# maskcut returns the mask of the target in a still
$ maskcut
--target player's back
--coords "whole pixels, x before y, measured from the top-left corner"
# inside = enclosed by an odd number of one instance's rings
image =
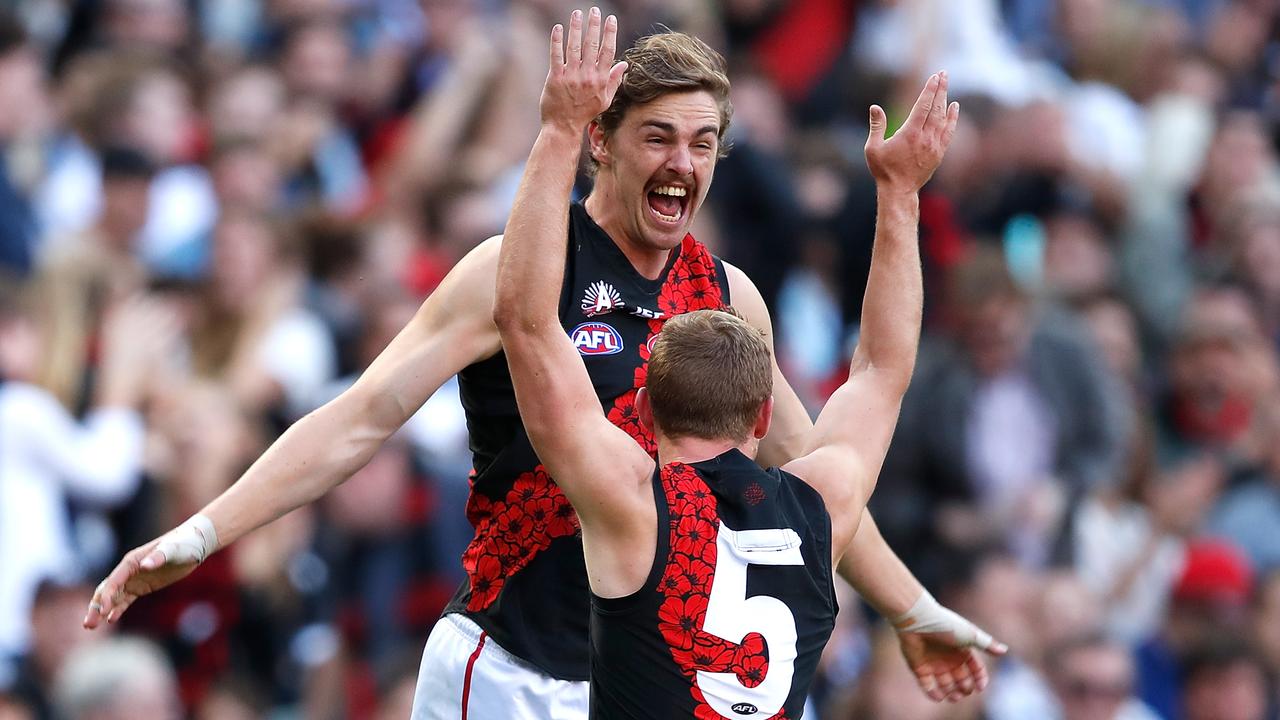
[[[832,582],[830,520],[819,493],[798,478],[778,469],[763,470],[741,452],[733,449],[712,459],[691,464],[671,463],[655,471],[654,490],[658,513],[658,539],[653,567],[642,589],[624,598],[592,597],[592,661],[591,714],[598,718],[668,718],[681,717],[796,718],[800,715],[822,651],[832,632],[837,608]]]
[[[464,369],[459,375],[461,395],[467,417],[475,463],[466,515],[477,533],[461,559],[468,576],[446,611],[465,614],[507,651],[562,681],[588,679],[589,591],[577,518],[565,495],[546,472],[532,448],[520,418],[505,355],[500,353]],[[579,352],[610,420],[632,435],[651,454],[656,448],[651,434],[639,423],[634,404],[637,389],[644,384],[649,351],[667,316],[703,309],[718,309],[730,300],[723,264],[690,236],[673,252],[667,266],[656,280],[642,277],[579,203],[570,209],[569,242],[560,313],[561,324]]]

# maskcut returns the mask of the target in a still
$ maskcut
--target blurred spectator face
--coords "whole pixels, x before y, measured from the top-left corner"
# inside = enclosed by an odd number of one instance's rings
[[[340,101],[344,96],[348,81],[351,52],[348,39],[341,26],[334,23],[314,23],[299,30],[290,39],[283,62],[284,77],[289,88],[296,94],[333,103]]]
[[[1065,297],[1077,297],[1098,292],[1106,288],[1112,276],[1112,256],[1098,223],[1085,215],[1073,214],[1062,214],[1049,219],[1046,224],[1047,236],[1044,261],[1045,283],[1056,293]]]
[[[1047,647],[1055,646],[1072,638],[1086,636],[1096,632],[1101,625],[1103,607],[1100,600],[1079,578],[1073,571],[1055,571],[1038,583],[1039,596],[1032,622],[1041,632],[1040,641]]]
[[[1254,610],[1253,633],[1257,646],[1273,675],[1280,675],[1280,570],[1273,570],[1264,582],[1258,595]]]
[[[7,140],[39,123],[47,109],[47,100],[43,69],[38,54],[26,45],[11,50],[0,57],[0,140]]]
[[[107,33],[112,44],[122,48],[147,47],[170,51],[180,50],[188,38],[189,22],[186,5],[182,0],[110,0],[107,7]]]
[[[1141,368],[1141,351],[1139,346],[1137,321],[1127,306],[1115,299],[1106,299],[1093,304],[1084,311],[1084,319],[1109,368],[1119,377],[1136,384]]]
[[[36,720],[36,716],[34,710],[26,703],[16,697],[0,692],[0,720]]]
[[[1221,123],[1207,154],[1202,180],[1202,186],[1209,201],[1219,204],[1210,211],[1220,213],[1233,209],[1222,206],[1260,184],[1275,168],[1274,153],[1263,122],[1257,113],[1238,111],[1227,116]]]
[[[33,382],[37,376],[42,356],[43,339],[34,320],[25,314],[16,314],[10,317],[0,316],[0,378],[21,382]]]
[[[1181,341],[1171,357],[1170,372],[1176,395],[1208,410],[1214,410],[1230,397],[1244,396],[1251,380],[1247,345],[1258,338],[1257,323],[1247,299],[1235,291],[1209,291],[1198,294],[1189,306],[1181,335]]]
[[[145,225],[150,205],[150,181],[142,178],[130,177],[104,178],[102,198],[103,204],[100,224],[106,230],[105,239],[114,244],[116,250],[127,253],[132,251],[134,241]]]
[[[1056,662],[1050,678],[1053,689],[1061,705],[1063,720],[1114,720],[1133,692],[1134,670],[1132,658],[1126,648],[1104,641],[1068,649]]]
[[[216,87],[211,95],[207,114],[214,138],[242,137],[263,139],[279,119],[284,110],[286,93],[283,81],[274,71],[260,67],[250,67],[231,76]]]
[[[633,241],[654,248],[667,250],[677,246],[688,233],[712,180],[719,146],[717,136],[720,123],[719,109],[712,96],[704,90],[669,94],[630,109],[607,139],[597,125],[591,125],[592,153],[599,163],[595,192],[600,194],[605,211],[622,230]],[[685,188],[685,197],[662,196],[653,191],[668,184]],[[664,221],[663,215],[677,219]]]
[[[978,373],[986,377],[994,377],[1010,370],[1017,365],[1025,351],[1030,331],[1029,311],[1023,298],[1009,295],[993,297],[967,309],[963,316],[962,343]]]
[[[192,127],[192,110],[189,90],[177,76],[165,71],[155,71],[142,78],[134,90],[130,105],[123,122],[123,142],[145,149],[156,163],[170,163],[182,160],[188,154]]]
[[[85,631],[80,624],[84,614],[86,599],[92,596],[93,588],[86,585],[59,586],[47,582],[39,588],[32,609],[32,638],[31,657],[39,674],[43,679],[51,680],[64,665],[68,657],[84,646],[98,642],[102,637]]]
[[[1185,720],[1263,720],[1267,710],[1267,684],[1264,670],[1256,660],[1247,656],[1242,656],[1223,663],[1200,668],[1192,672],[1186,680],[1185,691]]]
[[[55,692],[55,700],[66,720],[173,720],[181,716],[173,668],[160,651],[151,643],[134,638],[114,638],[77,649],[59,671]],[[82,634],[88,634],[78,628],[79,622],[72,622]]]
[[[214,230],[212,259],[210,274],[217,300],[224,308],[233,309],[242,307],[253,299],[266,282],[275,263],[276,241],[272,229],[264,222],[250,216],[237,214],[224,218]]]
[[[1280,303],[1280,218],[1272,212],[1263,211],[1246,221],[1243,228],[1241,240],[1239,270],[1251,288],[1268,304]]]
[[[281,194],[282,183],[279,169],[273,157],[253,144],[245,144],[219,154],[213,163],[211,170],[215,191],[222,206],[245,208],[255,212],[266,213],[274,209]]]

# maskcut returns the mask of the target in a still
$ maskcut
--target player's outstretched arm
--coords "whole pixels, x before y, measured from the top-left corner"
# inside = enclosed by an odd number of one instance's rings
[[[933,174],[954,134],[959,104],[948,105],[946,73],[931,76],[903,126],[888,141],[884,137],[887,123],[884,111],[878,105],[871,108],[870,135],[864,151],[877,187],[877,225],[870,273],[865,294],[859,342],[851,362],[849,379],[830,397],[809,437],[805,454],[786,467],[815,486],[823,496],[832,517],[833,551],[838,561],[860,523],[895,426],[901,402],[913,371],[921,324],[923,293],[917,233],[919,214],[918,191]]]
[[[583,33],[583,13],[574,11],[567,32],[558,24],[551,33],[550,67],[541,101],[542,126],[529,158],[506,229],[500,255],[494,320],[499,330],[524,425],[537,454],[577,510],[587,542],[589,572],[599,549],[655,524],[652,508],[647,517],[640,510],[653,504],[648,482],[653,460],[627,435],[607,420],[581,358],[560,325],[558,310],[567,250],[569,200],[585,127],[610,104],[626,65],[613,63],[618,25],[612,16],[602,22],[599,11],[592,7]]]
[[[127,553],[94,593],[83,624],[91,629],[118,619],[138,597],[158,590],[188,575],[205,557],[248,532],[318,498],[356,472],[444,381],[471,363],[498,352],[498,337],[491,318],[498,248],[497,238],[480,245],[455,267],[408,324],[348,391],[295,423],[230,488],[181,526]]]

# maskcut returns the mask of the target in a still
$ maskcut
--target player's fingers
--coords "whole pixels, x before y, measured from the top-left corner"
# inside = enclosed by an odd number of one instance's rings
[[[928,79],[912,109],[904,125],[919,129],[923,127],[929,113],[933,99],[938,87],[939,79],[937,74],[933,74]]]
[[[582,14],[580,10],[574,10],[571,16],[568,33],[567,44],[566,65],[573,66],[580,64],[582,57]]]
[[[550,66],[552,73],[562,69],[565,64],[563,42],[564,28],[562,24],[557,24],[552,27],[550,42]]]
[[[972,676],[969,666],[963,663],[952,670],[953,677],[955,678],[957,690],[962,697],[970,695],[975,689],[976,684]]]
[[[946,122],[942,132],[942,148],[944,152],[954,138],[958,122],[960,106],[958,102],[952,102],[949,106],[947,111]]]
[[[871,105],[869,112],[869,133],[867,143],[867,147],[874,147],[884,142],[887,125],[887,118],[884,110],[878,105]]]
[[[601,45],[600,33],[601,29],[601,15],[599,9],[593,6],[589,11],[582,62],[586,64],[594,65],[598,62]]]
[[[604,26],[601,50],[597,63],[599,67],[611,67],[616,53],[616,49],[618,25],[616,15],[609,15],[605,21]]]
[[[620,61],[611,68],[606,90],[606,95],[611,103],[612,99],[621,83],[629,63],[624,61]]]
[[[932,700],[936,702],[943,700],[945,696],[938,685],[937,680],[931,673],[924,673],[917,676],[918,683],[922,691]]]
[[[119,600],[111,609],[107,617],[107,623],[112,624],[117,622],[133,603],[137,599],[137,595],[125,592],[120,594]]]
[[[951,672],[947,670],[944,670],[936,673],[936,678],[942,699],[949,699],[956,689],[956,684]]]
[[[948,78],[945,70],[937,74],[938,80],[937,87],[930,102],[928,116],[926,120],[926,128],[932,132],[940,132],[944,126],[947,109],[947,100]]]
[[[974,680],[977,691],[984,691],[989,682],[989,677],[986,665],[976,652],[970,651],[967,655],[965,662]]]
[[[102,597],[102,585],[95,589],[88,605],[85,617],[82,623],[86,629],[94,629],[99,626],[104,617],[104,607]]]

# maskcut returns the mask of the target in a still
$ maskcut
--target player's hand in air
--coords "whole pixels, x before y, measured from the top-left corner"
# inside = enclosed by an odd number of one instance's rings
[[[930,77],[905,122],[891,138],[885,139],[887,120],[885,112],[878,104],[870,107],[870,132],[865,148],[867,163],[880,191],[915,193],[933,176],[954,136],[959,114],[959,103],[948,103],[947,93],[948,81],[944,71]]]
[[[985,689],[989,682],[988,674],[979,650],[998,656],[1007,654],[1008,648],[965,618],[942,606],[926,593],[908,615],[894,620],[902,652],[925,694],[935,701],[947,700],[953,702]]]
[[[572,13],[566,39],[564,27],[558,24],[552,29],[550,45],[550,67],[540,102],[541,119],[544,125],[552,125],[579,134],[595,117],[608,108],[620,84],[627,65],[623,62],[614,63],[617,35],[617,19],[612,14],[602,22],[600,10],[594,7],[588,12],[585,36],[583,32],[583,13],[578,9]]]
[[[116,622],[137,598],[165,587],[187,576],[216,548],[217,542],[212,523],[198,515],[164,535],[129,552],[95,590],[83,622],[85,629],[96,629],[105,620],[110,623]]]

